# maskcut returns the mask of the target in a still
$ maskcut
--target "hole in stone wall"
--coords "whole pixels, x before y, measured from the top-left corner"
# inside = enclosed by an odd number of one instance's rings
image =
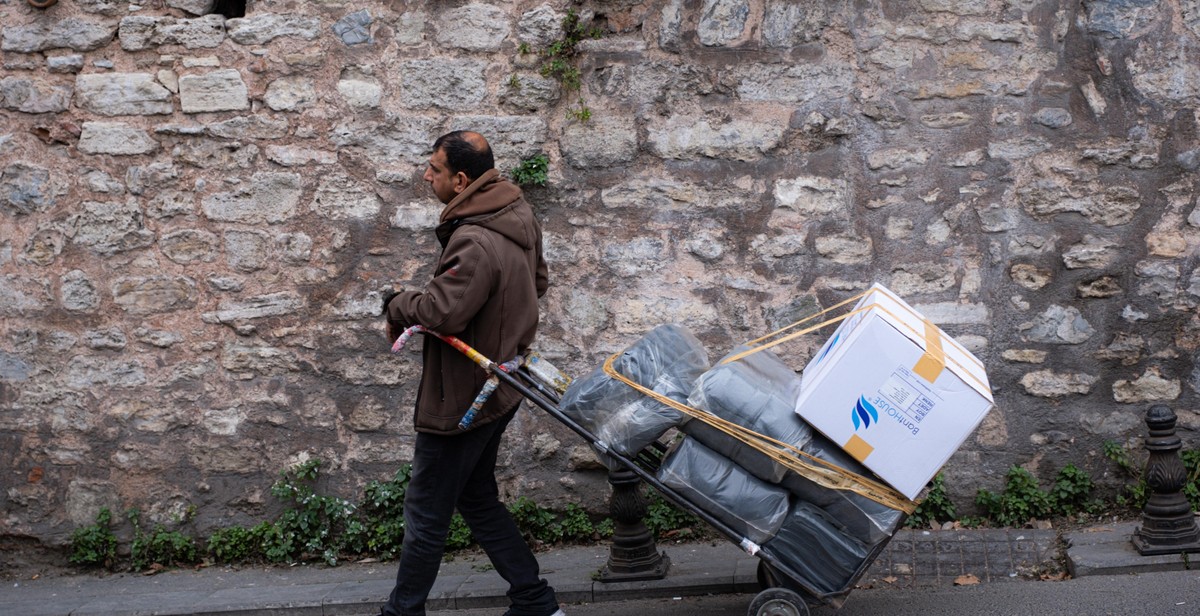
[[[244,0],[240,1],[226,0],[215,0],[209,14],[220,14],[227,18],[240,18],[245,16],[247,2]]]

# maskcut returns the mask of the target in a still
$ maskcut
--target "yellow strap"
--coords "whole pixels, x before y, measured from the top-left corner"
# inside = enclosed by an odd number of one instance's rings
[[[641,385],[619,373],[613,365],[620,352],[609,357],[603,366],[605,373],[647,396],[696,419],[703,421],[761,452],[776,462],[825,488],[853,492],[887,507],[910,514],[915,510],[917,504],[888,486],[841,468],[833,464],[815,457],[791,445],[766,436],[702,410],[685,405]]]
[[[931,384],[934,383],[946,366],[946,356],[941,343],[941,331],[933,324],[927,320],[924,321],[925,329],[925,352],[914,366],[913,372]]]

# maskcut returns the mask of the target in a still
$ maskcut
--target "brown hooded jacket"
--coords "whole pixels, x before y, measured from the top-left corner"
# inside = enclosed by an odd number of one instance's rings
[[[402,291],[388,304],[387,319],[397,332],[416,323],[444,335],[456,336],[493,361],[504,362],[526,352],[535,338],[539,316],[537,303],[548,287],[547,267],[543,258],[541,229],[519,187],[505,179],[494,168],[480,176],[443,208],[436,234],[443,248],[433,278],[423,291]],[[469,359],[438,339],[426,336],[423,353],[424,366],[418,393],[414,421],[417,431],[444,434],[460,433],[457,425],[489,375]],[[502,383],[474,419],[472,427],[494,421],[516,408],[521,394]]]

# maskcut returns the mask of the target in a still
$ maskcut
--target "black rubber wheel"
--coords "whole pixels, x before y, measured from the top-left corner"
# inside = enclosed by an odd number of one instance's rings
[[[779,586],[781,586],[776,575],[765,561],[759,559],[756,575],[760,588],[764,590]]]
[[[748,616],[809,616],[808,605],[800,594],[784,588],[770,588],[759,593],[751,603],[747,613]]]

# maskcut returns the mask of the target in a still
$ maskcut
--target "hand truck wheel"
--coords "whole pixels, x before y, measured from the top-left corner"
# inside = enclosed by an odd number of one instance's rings
[[[750,606],[746,616],[809,616],[809,611],[807,603],[799,593],[783,588],[770,588],[757,594]]]

